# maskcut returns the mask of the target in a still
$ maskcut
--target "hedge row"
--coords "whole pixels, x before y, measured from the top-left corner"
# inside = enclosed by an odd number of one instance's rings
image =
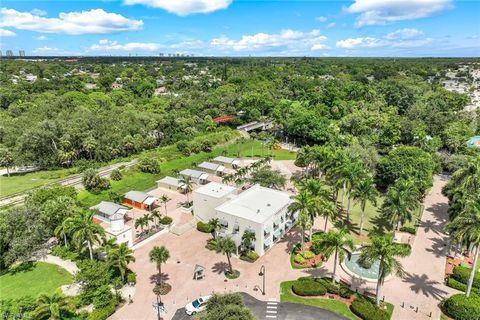
[[[349,299],[350,297],[356,293],[346,286],[340,283],[333,283],[330,278],[322,278],[318,280],[326,288],[328,293],[340,295],[343,298]]]
[[[204,223],[200,221],[197,224],[197,230],[204,233],[212,233],[214,228],[213,228],[211,224],[208,223]]]
[[[463,294],[457,294],[450,297],[444,301],[442,306],[445,313],[451,317],[457,320],[480,320],[480,296],[473,294],[468,298]]]
[[[447,286],[465,292],[466,290],[466,284],[462,283],[451,277],[449,277],[447,281]],[[472,292],[477,294],[480,295],[480,289],[473,287],[472,288]]]
[[[304,278],[300,278],[292,284],[292,291],[296,294],[300,296],[319,296],[324,295],[327,293],[327,289],[320,282],[313,278],[305,277]]]
[[[454,279],[464,284],[467,284],[470,274],[470,272],[471,268],[463,266],[458,266],[454,268],[453,273],[451,276]],[[480,272],[476,271],[473,282],[473,287],[480,289]]]
[[[382,310],[376,306],[375,302],[368,298],[364,297],[359,297],[353,301],[350,307],[353,313],[359,317],[364,320],[388,320],[391,318],[386,311]]]

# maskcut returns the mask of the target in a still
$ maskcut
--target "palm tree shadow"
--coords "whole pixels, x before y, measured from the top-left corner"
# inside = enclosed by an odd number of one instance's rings
[[[357,235],[359,235],[360,231],[359,224],[353,222],[350,217],[350,220],[348,224],[346,218],[347,217],[346,212],[339,212],[338,219],[333,222],[333,225],[337,228],[347,228],[348,231]]]
[[[162,272],[161,276],[159,277],[158,273],[156,273],[150,276],[150,283],[160,283],[160,279],[163,283],[168,281],[169,279],[170,281],[169,275]]]
[[[392,227],[390,222],[386,219],[385,219],[380,213],[375,216],[371,217],[370,220],[369,220],[372,226],[370,232],[375,234],[382,235],[392,230]]]
[[[224,261],[215,263],[213,267],[212,266],[212,271],[215,273],[219,274],[223,274],[227,271],[229,270],[229,266],[227,262],[222,262]]]
[[[331,273],[327,271],[327,269],[323,266],[319,268],[303,269],[302,272],[312,277],[330,277],[331,275]]]
[[[438,281],[430,280],[426,274],[421,275],[415,274],[406,273],[404,278],[401,280],[404,282],[411,283],[410,289],[416,293],[421,292],[424,296],[433,298],[437,300],[441,300],[449,293],[437,287],[440,283]]]
[[[442,233],[443,229],[438,220],[436,221],[432,220],[420,221],[419,226],[419,227],[424,228],[425,233],[433,232],[434,233],[438,235]]]
[[[448,218],[448,204],[444,202],[439,202],[441,203],[436,203],[432,205],[428,208],[426,210],[433,213],[433,214],[437,220],[441,223],[446,222]]]
[[[286,250],[287,253],[291,253],[297,244],[301,242],[302,232],[299,228],[295,227],[294,227],[279,240],[278,243],[287,243]]]
[[[428,249],[428,246],[425,250],[432,253],[437,257],[444,257],[446,254],[447,244],[444,239],[440,238],[430,238],[428,239],[434,243]]]

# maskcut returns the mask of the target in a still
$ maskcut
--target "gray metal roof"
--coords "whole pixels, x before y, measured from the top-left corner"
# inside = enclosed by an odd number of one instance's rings
[[[150,196],[147,193],[139,191],[130,191],[125,194],[124,198],[135,201],[135,202],[142,203]]]
[[[167,176],[163,178],[162,179],[157,181],[157,183],[161,183],[177,187],[181,187],[180,179],[175,178],[170,176]]]
[[[124,206],[112,202],[104,201],[103,201],[98,204],[94,206],[93,205],[90,209],[99,211],[100,212],[107,216],[112,216],[116,213],[121,209],[128,210],[128,208]]]
[[[218,156],[214,158],[213,161],[221,162],[222,163],[231,164],[235,161],[239,161],[238,159],[222,156]]]
[[[203,176],[206,175],[208,178],[208,174],[202,171],[194,170],[190,169],[181,170],[179,174],[184,176],[188,176],[192,178],[199,179]]]
[[[224,167],[218,164],[209,162],[203,162],[198,165],[199,169],[200,168],[206,169],[214,171],[220,170],[224,170]]]

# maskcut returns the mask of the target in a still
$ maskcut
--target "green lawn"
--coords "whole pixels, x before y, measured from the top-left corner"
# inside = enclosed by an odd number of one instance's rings
[[[63,285],[72,283],[72,275],[64,269],[56,265],[41,262],[38,262],[27,265],[25,264],[19,267],[11,269],[9,272],[0,276],[0,300],[7,299],[14,299],[29,296],[36,297],[41,293],[51,294],[58,288]],[[28,267],[23,270],[23,269],[26,265]]]
[[[4,176],[0,176],[0,196],[4,196],[13,194],[19,192],[24,192],[31,189],[42,186],[46,184],[54,182],[62,178],[64,178],[75,173],[75,169],[62,169],[60,170],[41,171],[35,172],[22,174],[12,175],[10,177]]]
[[[348,306],[344,303],[338,300],[331,299],[325,298],[304,298],[294,295],[291,290],[291,287],[294,281],[286,281],[281,283],[281,291],[280,302],[289,302],[312,306],[324,309],[335,313],[343,316],[349,319],[356,320],[360,319],[356,315],[351,312]]]

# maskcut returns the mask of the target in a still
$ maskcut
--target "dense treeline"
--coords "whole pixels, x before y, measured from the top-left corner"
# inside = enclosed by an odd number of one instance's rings
[[[381,152],[399,144],[415,145],[429,152],[441,149],[453,153],[465,151],[465,141],[479,129],[479,125],[472,114],[462,111],[468,100],[468,96],[446,91],[440,83],[447,69],[456,69],[463,61],[451,59],[189,59],[106,59],[93,59],[33,61],[3,60],[0,69],[0,142],[16,164],[35,164],[48,167],[73,165],[79,159],[106,161],[160,145],[190,139],[198,133],[215,129],[212,118],[223,115],[240,115],[235,124],[258,119],[262,116],[274,118],[283,127],[284,133],[305,141],[319,143],[331,142],[342,145],[359,144],[364,147],[375,146]],[[27,75],[37,76],[36,81],[27,81]],[[162,88],[159,95],[154,95],[155,88]]]

